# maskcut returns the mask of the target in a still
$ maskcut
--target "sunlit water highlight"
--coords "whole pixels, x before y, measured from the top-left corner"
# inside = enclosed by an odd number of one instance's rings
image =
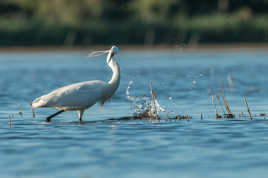
[[[31,100],[56,88],[76,82],[99,79],[108,81],[111,76],[111,72],[106,66],[104,56],[96,59],[87,59],[87,52],[75,52],[27,53],[19,54],[1,53],[0,58],[0,136],[1,143],[0,152],[0,169],[2,177],[116,177],[244,177],[266,177],[268,157],[268,120],[260,117],[252,121],[247,118],[242,118],[235,120],[216,120],[211,102],[211,94],[219,88],[223,88],[232,112],[238,115],[239,112],[247,112],[241,97],[246,96],[252,113],[267,113],[268,107],[268,69],[267,52],[236,51],[232,52],[204,52],[148,51],[130,51],[120,52],[117,59],[121,67],[121,84],[115,95],[110,102],[106,103],[101,111],[98,104],[85,112],[84,123],[78,124],[76,112],[67,112],[58,116],[49,124],[44,122],[44,118],[55,111],[50,109],[42,109],[36,110],[37,118],[33,118],[29,104]],[[164,120],[156,121],[136,120],[120,121],[107,119],[133,115],[135,105],[127,99],[126,90],[130,81],[134,81],[130,89],[130,96],[141,96],[150,95],[149,81],[151,80],[159,103],[170,116],[189,114],[193,118],[189,121],[168,121]],[[232,79],[232,87],[228,81],[229,75]],[[200,119],[201,112],[204,117]],[[17,113],[22,112],[22,117]]]

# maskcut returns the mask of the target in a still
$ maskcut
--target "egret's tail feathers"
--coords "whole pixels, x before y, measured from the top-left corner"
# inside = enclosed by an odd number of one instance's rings
[[[35,99],[31,104],[32,109],[33,108],[37,108],[42,107],[46,104],[44,101],[39,98]]]

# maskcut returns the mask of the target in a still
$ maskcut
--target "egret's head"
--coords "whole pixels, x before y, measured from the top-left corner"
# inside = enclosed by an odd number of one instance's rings
[[[109,64],[111,60],[118,52],[118,47],[114,45],[114,47],[113,45],[109,51],[109,53],[107,57],[107,64]]]
[[[88,57],[94,57],[106,54],[108,53],[107,59],[107,63],[109,64],[111,60],[118,52],[118,47],[114,45],[115,46],[112,46],[109,50],[101,51],[95,51],[89,54]]]
[[[111,50],[110,48],[111,54],[112,56],[110,57],[112,57],[118,53],[118,47],[114,45],[115,46],[112,46]]]

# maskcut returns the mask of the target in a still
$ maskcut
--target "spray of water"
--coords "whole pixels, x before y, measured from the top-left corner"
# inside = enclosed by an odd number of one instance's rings
[[[152,84],[150,81],[150,90],[151,96],[146,96],[148,95],[142,96],[132,96],[130,95],[130,91],[131,85],[135,82],[131,81],[130,81],[126,90],[126,95],[127,99],[133,103],[134,107],[134,117],[148,118],[153,119],[159,119],[159,116],[160,112],[166,112],[164,108],[160,106],[160,105],[156,97],[156,95],[152,88]]]

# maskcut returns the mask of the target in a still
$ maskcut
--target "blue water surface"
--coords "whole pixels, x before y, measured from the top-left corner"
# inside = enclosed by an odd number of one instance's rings
[[[109,102],[101,110],[98,104],[87,110],[84,116],[84,123],[78,123],[77,112],[65,112],[53,119],[51,123],[45,123],[45,118],[56,111],[52,109],[46,108],[36,110],[36,118],[33,118],[29,103],[34,99],[52,90],[72,83],[95,79],[108,81],[112,74],[105,62],[105,57],[87,58],[87,51],[75,52],[1,52],[0,57],[0,172],[2,177],[89,177],[93,178],[108,177],[112,178],[183,177],[191,178],[200,177],[267,177],[268,169],[268,120],[264,117],[253,117],[253,121],[246,117],[239,117],[239,113],[248,114],[243,99],[245,95],[253,116],[261,113],[266,114],[268,109],[268,51],[230,50],[215,51],[211,50],[197,51],[166,50],[142,51],[129,50],[131,51],[120,51],[116,59],[120,65],[121,71],[121,83],[119,89]],[[159,104],[166,109],[167,113],[163,113],[160,117],[165,118],[167,114],[171,117],[178,115],[188,115],[192,117],[190,121],[182,120],[162,120],[158,121],[136,120],[108,120],[133,115],[134,109],[133,103],[126,98],[126,89],[130,81],[134,82],[130,89],[130,95],[135,96],[149,95],[149,83],[151,79]],[[211,96],[216,92],[220,94],[219,89],[223,89],[231,110],[236,115],[236,119],[215,119],[214,109],[211,103]],[[218,111],[221,115],[221,109],[218,104]]]

